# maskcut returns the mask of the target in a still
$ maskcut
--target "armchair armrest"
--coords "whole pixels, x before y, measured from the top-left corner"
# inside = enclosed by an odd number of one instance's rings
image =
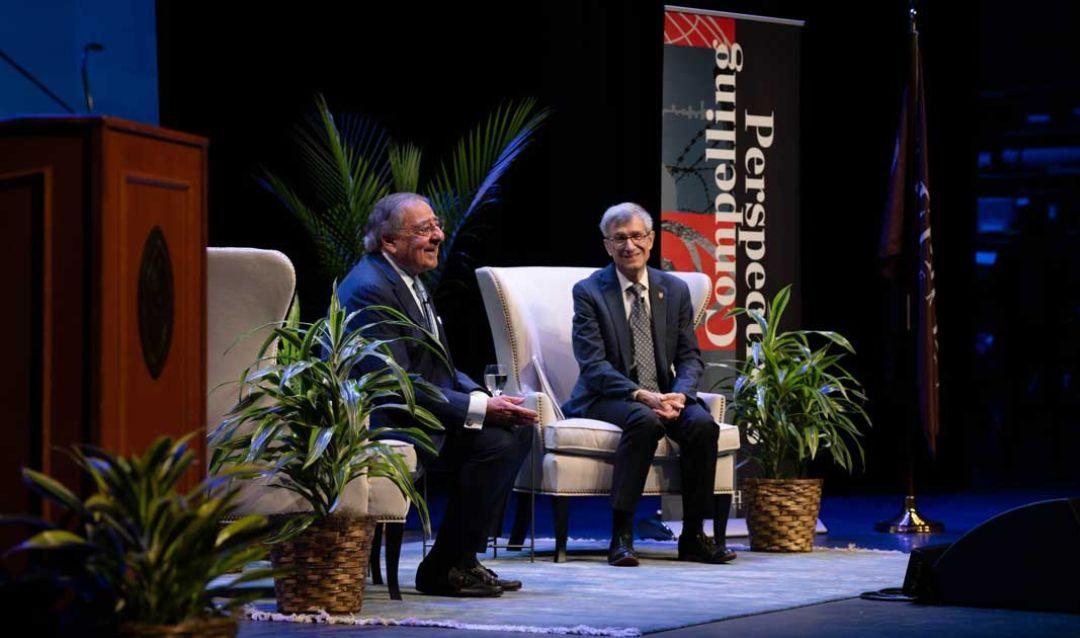
[[[528,392],[523,395],[524,402],[522,406],[536,411],[539,416],[538,428],[541,429],[547,425],[551,425],[560,420],[560,416],[556,411],[557,406],[548,394],[543,392]]]
[[[726,399],[724,395],[704,392],[698,392],[697,394],[705,403],[714,419],[718,423],[723,423],[726,409]]]
[[[534,437],[529,457],[520,467],[515,483],[515,489],[519,491],[534,492],[541,489],[542,481],[542,466],[545,449],[544,440],[544,427],[553,425],[560,419],[554,410],[557,406],[548,394],[541,392],[528,392],[523,394],[523,406],[535,410],[538,414],[538,422],[534,430]]]

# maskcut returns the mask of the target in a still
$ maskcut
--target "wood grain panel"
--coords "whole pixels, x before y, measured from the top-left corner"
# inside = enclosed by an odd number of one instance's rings
[[[201,467],[186,482],[191,485],[201,478],[204,444],[205,382],[205,251],[203,201],[203,149],[174,145],[167,156],[159,152],[160,143],[152,138],[125,131],[112,133],[105,142],[105,166],[115,166],[116,171],[107,175],[104,184],[103,235],[108,262],[103,262],[103,282],[117,282],[109,296],[116,302],[103,308],[103,324],[116,326],[102,352],[103,392],[103,415],[110,414],[116,425],[111,443],[118,449],[130,452],[142,451],[155,437],[167,433],[177,437],[192,431],[200,433],[191,440]],[[144,359],[138,321],[138,286],[141,258],[148,234],[156,227],[161,229],[168,247],[173,277],[174,311],[171,343],[164,367],[156,379],[152,377]]]
[[[40,512],[40,503],[22,485],[20,469],[24,466],[40,469],[43,431],[42,410],[42,295],[43,259],[46,171],[42,170],[19,176],[0,176],[0,234],[10,246],[20,248],[0,251],[0,271],[6,276],[9,307],[0,314],[0,331],[9,337],[5,365],[0,366],[0,404],[5,407],[4,442],[0,449],[0,512]]]
[[[32,179],[40,184],[40,206],[35,206],[36,228],[40,236],[37,244],[11,240],[5,244],[5,258],[17,261],[28,259],[29,251],[38,251],[41,271],[31,282],[35,288],[32,294],[40,301],[37,323],[29,332],[11,333],[13,342],[35,342],[40,366],[18,370],[27,379],[36,376],[40,440],[32,451],[32,459],[21,463],[50,474],[67,485],[79,489],[79,472],[63,450],[74,443],[86,441],[90,416],[90,400],[85,379],[90,370],[89,329],[84,320],[87,304],[85,284],[89,277],[86,261],[87,191],[85,164],[87,136],[77,130],[69,135],[2,138],[3,150],[0,154],[0,180]],[[0,485],[5,494],[27,494],[20,480],[15,484],[19,464]],[[47,517],[52,515],[52,504],[45,501],[40,509]],[[32,427],[15,419],[12,428]],[[10,277],[13,284],[20,278]]]

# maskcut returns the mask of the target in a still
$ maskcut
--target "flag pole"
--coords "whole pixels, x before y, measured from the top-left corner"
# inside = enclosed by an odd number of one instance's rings
[[[905,450],[906,495],[899,513],[891,518],[874,524],[876,531],[894,534],[931,534],[945,532],[944,523],[927,519],[918,510],[915,493],[914,468],[914,449],[916,438],[910,424],[911,418],[908,422]],[[914,122],[924,108],[917,22],[917,12],[914,0],[911,0],[909,10],[911,45],[911,77],[905,103],[905,115],[901,122],[897,151],[897,163],[907,163],[907,148],[900,148],[900,144],[908,144],[919,136],[925,137],[925,121]],[[920,219],[925,214],[924,227],[919,234],[926,236],[928,259],[918,259],[923,263],[932,262],[932,250],[929,246],[929,193],[926,185],[926,140],[916,147],[917,159],[922,165],[917,170],[922,186]],[[913,357],[916,340],[911,321],[912,294],[910,282],[904,287],[905,346],[903,359],[905,371]],[[936,453],[936,418],[937,403],[936,378],[927,381],[933,388],[932,400],[934,404],[931,410],[923,411],[923,419],[932,409],[934,422],[930,444],[932,453]],[[933,298],[933,273],[931,264],[928,272],[919,271]],[[906,166],[894,166],[894,170],[902,171],[900,189],[907,189]],[[936,317],[921,316],[920,329],[925,329],[924,324],[929,319],[936,325]],[[902,224],[896,230],[903,234],[907,224]],[[907,197],[898,200],[902,211]],[[933,349],[936,370],[936,334]],[[915,375],[923,374],[923,370],[916,366]],[[903,267],[904,275],[911,270]],[[920,298],[919,303],[929,303]],[[920,306],[920,313],[926,312]],[[914,128],[921,125],[921,130]]]

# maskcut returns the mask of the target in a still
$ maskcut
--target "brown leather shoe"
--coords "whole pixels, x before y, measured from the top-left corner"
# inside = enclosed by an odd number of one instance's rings
[[[703,531],[680,535],[678,543],[678,560],[714,564],[720,564],[728,562],[737,557],[736,553],[723,546],[717,546],[713,538],[705,535]]]
[[[457,597],[497,597],[502,595],[503,590],[499,585],[487,582],[469,569],[456,567],[452,567],[443,572],[421,563],[417,571],[416,580],[416,589],[424,594]]]
[[[466,567],[479,577],[484,582],[490,585],[493,584],[499,586],[505,591],[517,591],[521,589],[523,584],[520,580],[500,578],[498,574],[478,561],[474,559],[471,565]]]

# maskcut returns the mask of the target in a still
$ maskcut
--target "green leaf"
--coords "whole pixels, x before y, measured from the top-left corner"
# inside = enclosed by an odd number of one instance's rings
[[[296,537],[304,531],[319,518],[316,514],[299,514],[291,517],[277,529],[274,535],[266,541],[270,544],[279,543]]]
[[[537,130],[548,115],[548,110],[537,110],[535,100],[527,99],[504,104],[461,138],[449,157],[441,162],[434,178],[424,189],[436,213],[445,219],[445,253],[450,259],[455,255],[457,241],[470,220],[482,209],[497,198],[499,181],[529,144]],[[436,288],[445,262],[427,275],[432,289]]]
[[[16,551],[30,549],[51,549],[64,548],[76,546],[88,546],[86,539],[66,530],[59,530],[53,529],[40,532],[16,547]]]
[[[249,533],[255,531],[260,531],[266,527],[266,517],[259,515],[249,515],[227,525],[219,532],[215,541],[215,546],[220,547],[226,544],[229,540],[242,533]]]
[[[333,428],[318,428],[312,430],[310,435],[309,450],[307,457],[302,468],[306,469],[319,460],[334,436],[335,432]]]
[[[58,503],[75,512],[83,511],[83,505],[76,495],[56,480],[44,474],[28,468],[23,468],[22,473],[25,483],[40,494]]]
[[[395,191],[401,192],[416,192],[419,187],[420,169],[422,150],[413,144],[391,144],[389,152],[389,158]]]

